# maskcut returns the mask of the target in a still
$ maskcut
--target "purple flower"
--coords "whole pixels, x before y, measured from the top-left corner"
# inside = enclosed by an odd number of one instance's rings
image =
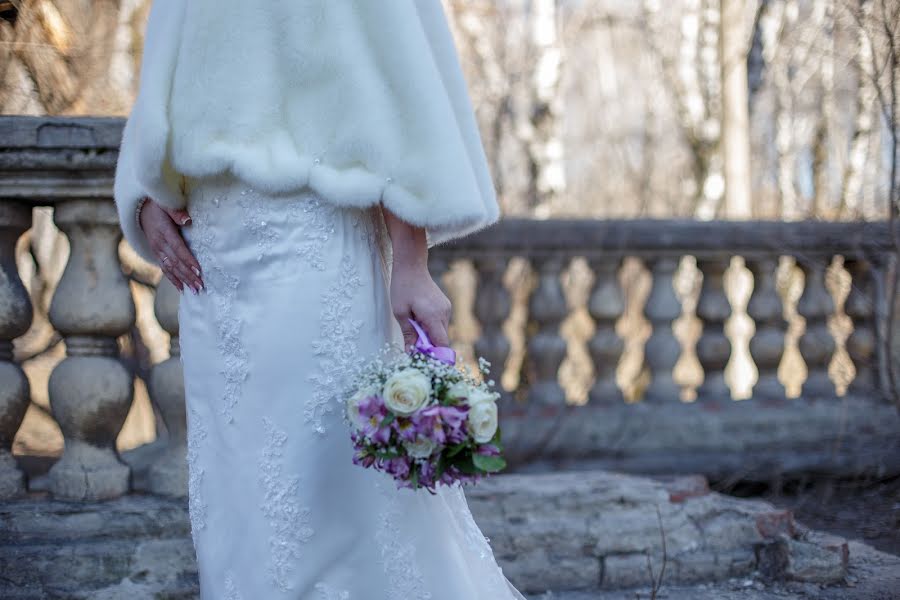
[[[469,408],[468,406],[440,406],[440,413],[444,424],[451,428],[458,428],[461,424],[465,422]]]
[[[442,419],[445,426],[447,442],[455,444],[465,441],[468,437],[466,422],[467,415],[469,410],[467,406],[441,406],[441,413]]]
[[[362,452],[355,452],[352,459],[353,464],[354,464],[369,468],[375,462],[375,458],[373,455]]]
[[[432,440],[437,444],[441,445],[446,442],[446,435],[442,425],[440,416],[442,407],[439,405],[433,405],[420,410],[413,414],[411,418],[416,430],[417,434]]]
[[[382,417],[386,416],[386,411],[383,400],[379,395],[371,395],[359,402],[359,413],[362,418],[367,419],[374,416]]]
[[[392,458],[386,461],[387,462],[385,470],[396,479],[407,479],[410,473],[410,458],[403,456],[400,457]]]
[[[485,455],[490,456],[499,456],[500,452],[499,448],[493,444],[485,444],[479,445],[476,451],[477,454]]]
[[[375,443],[385,445],[389,442],[391,435],[391,429],[390,425],[382,427],[377,424],[367,428],[366,435]]]
[[[391,424],[392,429],[396,432],[401,440],[412,442],[416,440],[418,432],[417,429],[412,420],[406,417],[397,417]]]

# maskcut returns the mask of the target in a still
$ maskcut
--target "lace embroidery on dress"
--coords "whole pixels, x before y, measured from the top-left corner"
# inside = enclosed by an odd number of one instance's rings
[[[242,596],[238,590],[234,581],[232,572],[228,570],[224,582],[224,590],[225,596],[224,600],[243,600]]]
[[[325,583],[320,582],[315,584],[314,588],[318,593],[319,600],[350,600],[351,596],[349,591],[343,590],[338,590]]]
[[[299,495],[300,479],[298,475],[288,475],[282,472],[282,447],[287,440],[287,433],[274,425],[270,418],[262,417],[267,436],[267,441],[262,450],[259,459],[260,481],[264,489],[264,497],[262,507],[263,514],[268,517],[273,532],[269,539],[270,556],[268,571],[275,585],[284,592],[293,588],[287,578],[294,565],[298,563],[301,553],[301,543],[309,542],[315,532],[310,525],[311,519],[310,509],[299,505],[297,499]]]
[[[234,297],[239,286],[239,278],[225,270],[217,260],[211,249],[216,237],[209,224],[209,211],[213,210],[202,197],[200,201],[192,206],[193,227],[196,234],[191,249],[200,263],[204,274],[205,291],[213,300],[216,313],[216,323],[218,338],[218,347],[223,357],[223,367],[220,371],[225,380],[225,388],[220,412],[228,423],[233,423],[232,411],[238,400],[243,383],[248,374],[248,357],[240,337],[242,321],[234,316],[232,308]],[[216,196],[211,199],[215,206],[219,206],[220,198]]]
[[[308,192],[290,202],[288,212],[291,222],[296,223],[304,229],[302,239],[295,253],[316,270],[323,271],[327,268],[323,257],[323,247],[335,230],[335,221],[338,207],[332,203],[325,201],[314,193]]]
[[[251,188],[241,190],[238,202],[244,212],[243,225],[254,237],[260,252],[257,257],[258,261],[262,260],[263,256],[270,252],[275,243],[280,237],[278,231],[270,226],[272,220],[276,215],[275,210],[282,207],[274,203],[263,203],[256,192]]]
[[[433,595],[425,589],[424,579],[417,565],[417,550],[412,542],[402,542],[399,535],[398,524],[402,518],[399,509],[391,496],[385,489],[385,482],[379,479],[375,484],[384,501],[384,509],[381,514],[378,528],[375,535],[375,539],[381,550],[382,565],[388,579],[388,599],[393,600],[430,600]]]
[[[314,386],[307,400],[304,412],[305,421],[312,423],[316,432],[324,435],[325,431],[323,420],[324,415],[333,412],[335,405],[342,402],[346,380],[347,368],[358,358],[356,341],[363,323],[360,319],[349,318],[355,293],[362,285],[362,281],[352,260],[346,256],[342,259],[338,280],[321,296],[320,337],[313,342],[313,354],[320,357],[320,371],[309,376],[309,380]]]
[[[196,541],[197,532],[206,527],[206,507],[200,487],[205,470],[199,465],[199,446],[207,436],[207,431],[198,412],[192,405],[190,411],[190,423],[187,442],[187,457],[189,472],[188,482],[189,502],[188,507],[192,533]]]

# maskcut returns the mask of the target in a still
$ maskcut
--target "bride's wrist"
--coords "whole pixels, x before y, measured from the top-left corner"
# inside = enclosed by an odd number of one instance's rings
[[[428,250],[427,241],[424,228],[413,225],[399,218],[390,211],[385,209],[386,223],[392,247],[393,268],[412,271],[423,269],[427,271]]]

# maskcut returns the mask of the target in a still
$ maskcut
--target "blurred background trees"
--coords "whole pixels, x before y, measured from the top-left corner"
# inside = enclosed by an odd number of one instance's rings
[[[897,118],[883,108],[897,82],[896,67],[887,60],[900,23],[900,0],[672,0],[664,4],[657,0],[444,0],[467,76],[506,215],[554,216],[821,219],[886,218],[893,162],[891,138]],[[127,115],[135,94],[149,0],[0,0],[0,111],[8,114]]]

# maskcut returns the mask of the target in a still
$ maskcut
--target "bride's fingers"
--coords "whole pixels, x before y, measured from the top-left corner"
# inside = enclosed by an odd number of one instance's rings
[[[176,231],[170,240],[167,240],[174,251],[178,259],[183,266],[190,271],[189,280],[193,285],[199,289],[203,287],[199,263],[187,246],[180,232]]]
[[[427,315],[422,317],[421,324],[425,330],[433,344],[437,346],[449,346],[449,339],[446,326],[440,316],[436,315]]]
[[[183,284],[179,278],[175,274],[168,265],[171,259],[166,256],[166,260],[164,261],[161,260],[161,269],[166,278],[170,280],[170,281],[179,291],[183,291]]]
[[[176,277],[185,285],[189,286],[196,292],[203,288],[198,277],[191,272],[190,268],[182,259],[177,246],[177,242],[172,242],[167,240],[163,247],[163,251],[168,259],[165,263]]]
[[[190,225],[192,220],[188,212],[184,209],[173,209],[166,207],[161,207],[170,217],[174,222],[181,226]]]
[[[409,322],[406,316],[397,315],[396,317],[400,326],[403,336],[404,349],[410,347],[408,346],[414,345],[418,337],[413,327]]]

